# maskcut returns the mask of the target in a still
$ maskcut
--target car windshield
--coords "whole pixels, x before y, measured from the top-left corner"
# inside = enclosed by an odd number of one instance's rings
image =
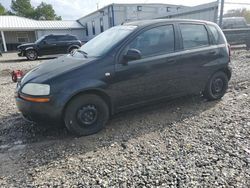
[[[129,26],[119,25],[121,26],[116,26],[110,29],[109,29],[102,33],[97,36],[82,46],[78,51],[88,57],[98,57],[103,55],[107,52],[119,42],[131,33],[137,26]]]
[[[37,41],[36,39],[35,43],[38,43],[42,41],[45,37],[46,36],[44,36],[40,37]]]

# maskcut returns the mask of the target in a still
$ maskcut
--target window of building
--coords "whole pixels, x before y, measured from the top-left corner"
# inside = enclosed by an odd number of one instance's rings
[[[24,32],[18,32],[17,35],[17,42],[20,43],[25,43],[29,42],[29,40],[28,33]]]
[[[100,31],[103,32],[104,31],[103,22],[103,18],[101,16],[100,21]]]
[[[204,25],[194,24],[180,24],[180,26],[183,42],[183,48],[186,49],[194,48],[198,47],[205,46],[209,45],[209,40],[207,31]]]
[[[169,12],[170,12],[170,8],[172,7],[166,7],[166,11]]]
[[[85,24],[86,30],[86,36],[88,36],[89,35],[88,30],[88,23]]]
[[[164,26],[161,26],[150,29],[142,33],[136,37],[133,41],[127,48],[128,49],[136,49],[140,51],[143,58],[151,56],[163,54],[172,52],[174,51],[175,41],[174,30],[172,25],[168,25]]]
[[[137,6],[137,11],[142,11],[142,6]]]
[[[92,24],[92,34],[95,35],[95,21],[93,19]]]

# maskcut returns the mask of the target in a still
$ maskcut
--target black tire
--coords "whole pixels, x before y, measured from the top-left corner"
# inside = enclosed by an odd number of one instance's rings
[[[103,99],[96,95],[90,94],[84,94],[86,95],[81,95],[76,97],[72,99],[66,107],[64,114],[64,122],[68,130],[72,133],[79,136],[85,136],[93,134],[98,132],[102,129],[109,118],[109,109],[106,103]]]
[[[209,79],[205,89],[203,93],[203,95],[206,99],[211,100],[217,100],[222,98],[225,94],[228,88],[228,78],[226,74],[224,72],[220,71],[212,75],[213,76]]]
[[[25,55],[27,59],[32,61],[37,59],[38,57],[38,55],[36,51],[31,49],[32,50],[27,50],[25,54]]]

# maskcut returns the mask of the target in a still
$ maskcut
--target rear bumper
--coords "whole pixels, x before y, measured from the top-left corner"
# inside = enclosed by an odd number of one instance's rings
[[[62,111],[62,109],[58,108],[50,103],[51,102],[46,103],[42,103],[32,102],[27,101],[19,97],[16,97],[16,104],[19,110],[22,114],[25,119],[29,121],[40,123],[52,123],[50,122],[57,123],[61,123]]]

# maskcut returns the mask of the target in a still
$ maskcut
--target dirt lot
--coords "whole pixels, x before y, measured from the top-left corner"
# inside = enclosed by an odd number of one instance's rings
[[[233,75],[228,92],[222,100],[214,102],[208,102],[200,97],[188,97],[120,114],[114,117],[109,122],[105,129],[98,134],[86,137],[76,138],[70,135],[63,129],[43,129],[26,122],[22,119],[15,106],[14,94],[15,84],[11,82],[8,72],[15,67],[22,69],[29,69],[42,61],[29,62],[16,60],[0,62],[0,174],[0,187],[70,187],[199,187],[250,187],[250,52],[242,50],[233,52]]]

